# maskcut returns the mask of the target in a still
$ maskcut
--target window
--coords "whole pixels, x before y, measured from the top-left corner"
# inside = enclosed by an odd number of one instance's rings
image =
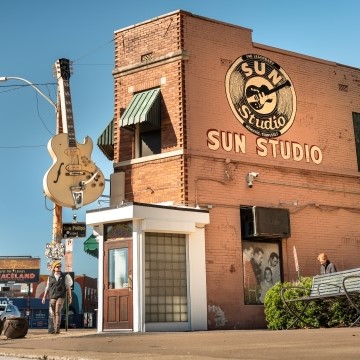
[[[353,120],[354,134],[356,150],[358,167],[358,171],[360,171],[360,113],[353,113]]]
[[[156,129],[148,130],[146,128],[143,124],[139,124],[139,142],[137,145],[139,149],[139,157],[142,157],[161,153],[161,128]]]
[[[120,123],[120,127],[124,127],[135,131],[135,158],[147,156],[161,153],[161,93],[159,88],[148,90],[134,94],[133,98],[124,112],[121,116]]]
[[[128,248],[121,248],[117,249],[110,249],[108,256],[108,282],[109,280],[108,289],[115,289],[128,288]]]
[[[187,275],[186,252],[186,244],[185,235],[181,234],[169,234],[147,233],[145,239],[145,321],[154,323],[159,322],[188,322],[187,292]]]

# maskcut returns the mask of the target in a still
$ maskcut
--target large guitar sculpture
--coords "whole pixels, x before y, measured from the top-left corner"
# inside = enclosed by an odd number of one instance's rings
[[[43,186],[45,194],[56,204],[62,206],[76,209],[88,204],[98,199],[104,191],[105,181],[103,174],[91,159],[91,154],[93,147],[92,141],[89,137],[85,137],[83,145],[76,142],[75,133],[72,111],[69,81],[70,75],[70,63],[68,59],[59,59],[56,63],[56,70],[60,95],[61,115],[64,132],[56,135],[48,142],[48,150],[53,160],[53,164],[43,178]]]

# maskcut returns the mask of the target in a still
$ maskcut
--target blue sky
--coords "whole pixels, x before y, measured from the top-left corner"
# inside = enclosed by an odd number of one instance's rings
[[[112,165],[96,146],[97,139],[113,116],[113,82],[112,73],[114,61],[113,32],[119,29],[180,9],[199,15],[253,29],[253,41],[259,43],[360,68],[360,28],[358,24],[360,5],[358,0],[339,1],[319,0],[288,1],[198,0],[144,0],[122,1],[64,0],[60,1],[40,0],[0,0],[0,76],[12,76],[24,78],[35,84],[56,102],[56,82],[52,74],[52,66],[58,58],[67,58],[74,61],[74,71],[70,82],[76,137],[79,144],[87,134],[94,142],[92,160],[100,167],[106,178],[110,176]],[[52,203],[43,197],[42,179],[52,163],[46,145],[55,132],[55,112],[49,103],[21,81],[0,82],[0,162],[2,169],[0,180],[0,256],[27,255],[41,258],[41,273],[46,273],[45,244],[52,240]],[[97,277],[97,260],[83,252],[83,243],[86,237],[74,240],[73,268],[76,274],[85,274]],[[63,222],[71,222],[73,214],[77,213],[78,221],[85,221],[85,210],[99,207],[97,201],[76,212],[70,209],[63,209]]]

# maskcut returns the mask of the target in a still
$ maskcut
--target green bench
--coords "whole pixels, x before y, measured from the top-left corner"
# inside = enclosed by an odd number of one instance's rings
[[[312,289],[306,289],[299,286],[284,286],[281,290],[281,297],[285,307],[296,319],[289,327],[292,327],[298,320],[309,326],[314,327],[303,319],[303,316],[307,308],[312,301],[330,300],[342,297],[347,299],[353,308],[354,307],[357,313],[357,317],[350,327],[354,326],[360,319],[360,306],[356,304],[355,297],[360,296],[360,268],[353,269],[327,274],[313,276]],[[302,290],[304,295],[300,297],[290,298],[285,294],[292,289]],[[298,302],[305,302],[306,304],[302,310],[298,311],[295,305]]]

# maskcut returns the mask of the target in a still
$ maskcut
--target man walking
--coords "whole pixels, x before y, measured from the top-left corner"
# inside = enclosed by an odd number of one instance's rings
[[[61,271],[61,260],[55,260],[52,265],[52,274],[48,277],[47,284],[43,297],[42,302],[44,305],[47,294],[49,293],[50,303],[50,321],[52,321],[54,329],[51,333],[56,334],[60,334],[61,314],[62,309],[65,299],[67,293],[68,296],[68,303],[71,304],[72,300],[71,286],[73,285],[72,277],[68,274],[63,274]]]

